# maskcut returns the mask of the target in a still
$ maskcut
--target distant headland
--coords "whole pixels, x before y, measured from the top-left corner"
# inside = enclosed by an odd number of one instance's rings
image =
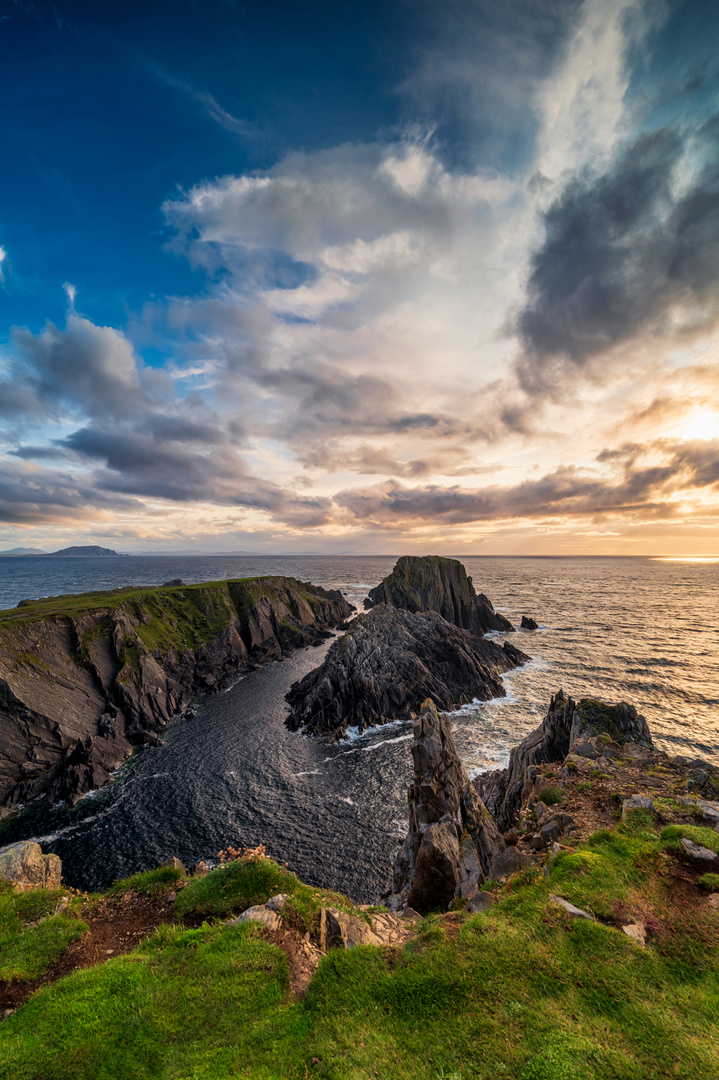
[[[85,546],[72,546],[52,552],[45,552],[41,550],[21,547],[2,552],[0,552],[0,556],[67,557],[116,557],[123,554],[111,549],[104,548],[97,545],[87,545]]]

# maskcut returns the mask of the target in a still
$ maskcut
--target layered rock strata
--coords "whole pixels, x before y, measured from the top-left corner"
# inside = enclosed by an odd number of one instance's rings
[[[576,703],[561,691],[551,699],[549,708],[542,724],[511,750],[508,768],[479,775],[474,782],[477,792],[503,831],[513,826],[527,789],[534,781],[533,771],[536,766],[564,761],[573,754],[583,758],[599,759],[603,752],[602,740],[619,744],[630,743],[640,748],[652,749],[652,740],[646,720],[632,706],[625,703],[607,705],[595,699],[584,699]]]
[[[86,791],[100,787],[137,744],[155,743],[168,721],[199,694],[225,686],[240,670],[268,659],[279,659],[297,647],[320,643],[333,627],[350,616],[353,610],[338,591],[328,591],[287,577],[274,577],[183,586],[60,597],[25,604],[21,609],[0,613],[0,815],[42,794],[50,801],[75,800]]]
[[[474,789],[457,753],[452,737],[449,717],[439,714],[434,702],[426,700],[414,725],[413,757],[414,777],[408,793],[409,811],[409,831],[393,865],[393,892],[387,904],[396,910],[407,906],[421,912],[439,908],[446,909],[456,897],[471,898],[490,874],[493,862],[504,850],[506,845],[495,823]]]
[[[347,633],[332,644],[322,665],[293,685],[287,697],[292,710],[286,722],[293,731],[302,727],[310,734],[332,734],[339,739],[349,726],[365,727],[397,719],[412,719],[426,698],[431,697],[440,709],[448,710],[476,699],[485,700],[505,695],[500,675],[530,658],[511,646],[502,647],[454,625],[435,612],[414,613],[382,604],[353,620]]]
[[[514,629],[510,621],[496,611],[487,596],[475,593],[472,578],[467,576],[464,566],[457,560],[436,556],[404,556],[398,560],[391,574],[370,592],[365,602],[366,609],[382,604],[412,612],[436,611],[446,620],[461,628],[482,634],[492,631],[510,631]]]

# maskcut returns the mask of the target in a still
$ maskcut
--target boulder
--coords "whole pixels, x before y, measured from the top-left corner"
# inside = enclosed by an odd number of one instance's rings
[[[247,909],[236,918],[230,921],[228,925],[236,926],[246,922],[251,922],[258,923],[265,926],[271,930],[278,930],[282,922],[280,915],[265,905],[256,905]]]
[[[40,845],[31,841],[20,841],[0,849],[0,879],[11,881],[20,888],[39,886],[47,888],[58,888],[61,883],[62,864],[60,858],[53,854],[43,854]]]
[[[354,619],[348,632],[332,644],[322,665],[293,685],[286,697],[292,710],[286,722],[293,731],[303,727],[307,733],[343,736],[348,725],[363,729],[392,719],[413,719],[425,698],[431,697],[441,709],[448,710],[475,699],[486,700],[505,694],[500,675],[530,658],[516,650],[508,650],[454,625],[435,612],[413,613],[382,604]]]
[[[181,876],[186,876],[186,869],[180,859],[176,857],[172,857],[161,863],[161,867],[167,867],[181,871]]]
[[[414,727],[413,756],[414,778],[408,794],[410,823],[408,833],[394,863],[394,907],[399,900],[420,911],[449,907],[454,898],[474,895],[488,875],[494,857],[505,850],[505,842],[490,815],[474,791],[454,745],[449,718],[439,714],[434,703],[429,699],[423,703]]]
[[[365,602],[366,609],[382,604],[412,612],[436,611],[446,620],[461,628],[483,634],[491,630],[510,631],[514,629],[506,618],[495,611],[491,602],[484,594],[477,595],[462,563],[457,560],[436,556],[404,556],[398,560],[391,574],[370,592]]]
[[[488,910],[493,905],[493,899],[490,893],[480,891],[473,896],[467,901],[466,908],[470,913],[476,913]]]
[[[522,616],[520,625],[522,629],[530,630],[534,630],[538,629],[538,625],[536,621],[532,618],[527,616]]]
[[[716,861],[718,857],[716,853],[712,850],[703,846],[697,844],[686,838],[682,838],[680,842],[682,847],[687,855],[694,859],[711,862]]]
[[[487,876],[490,880],[505,881],[519,871],[531,865],[531,858],[514,847],[507,847],[504,851],[500,851],[492,858]]]
[[[366,944],[377,945],[383,944],[380,938],[362,918],[345,913],[335,908],[321,909],[320,938],[320,949],[325,950],[332,948],[343,948],[347,949]]]
[[[640,923],[628,924],[621,927],[624,934],[636,943],[644,947],[646,943],[646,929],[644,925]]]
[[[630,813],[635,810],[646,810],[655,811],[655,805],[649,797],[636,794],[622,801],[622,820],[626,821]]]

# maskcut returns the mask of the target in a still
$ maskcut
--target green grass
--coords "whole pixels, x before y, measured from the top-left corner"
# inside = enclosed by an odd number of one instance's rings
[[[17,894],[8,883],[0,882],[0,979],[26,981],[37,978],[60,959],[70,943],[82,937],[89,927],[70,908],[64,913],[56,916],[52,915],[59,899],[65,893],[60,889],[49,890],[37,889]],[[42,918],[46,919],[40,926],[28,926]]]
[[[668,826],[661,832],[661,839],[665,848],[677,852],[684,852],[679,840],[683,838],[691,840],[696,844],[707,848],[719,854],[719,834],[711,828],[677,824]]]
[[[703,1080],[719,1075],[719,1040],[716,1033],[719,974],[717,917],[700,902],[693,908],[676,903],[665,837],[634,816],[615,830],[605,830],[551,861],[549,883],[532,868],[501,889],[489,911],[450,924],[437,914],[420,921],[415,937],[398,951],[369,947],[331,951],[322,961],[303,1001],[290,998],[287,960],[254,926],[204,925],[196,931],[165,925],[131,954],[73,975],[38,994],[0,1026],[0,1080],[225,1080],[228,1076],[255,1080],[625,1080]],[[336,895],[314,890],[268,860],[232,863],[194,881],[177,897],[185,911],[213,910],[218,915],[285,891],[310,916],[316,904]],[[634,944],[614,924],[573,919],[548,899],[553,891],[602,917],[642,918],[654,930],[645,949]]]
[[[183,877],[183,870],[169,866],[138,873],[114,883],[108,891],[112,894],[122,893],[132,891],[139,894],[155,897],[160,896],[169,891],[174,884]]]
[[[304,933],[316,928],[320,907],[332,906],[367,919],[367,913],[357,909],[341,894],[327,890],[312,888],[303,883],[293,874],[270,859],[257,858],[231,861],[201,877],[194,878],[179,894],[174,905],[174,914],[180,919],[191,913],[197,916],[223,918],[242,912],[249,907],[265,903],[270,897],[280,894],[289,895],[290,899],[284,915],[295,927]]]
[[[715,873],[706,873],[700,877],[698,883],[704,889],[709,892],[719,891],[719,874]]]

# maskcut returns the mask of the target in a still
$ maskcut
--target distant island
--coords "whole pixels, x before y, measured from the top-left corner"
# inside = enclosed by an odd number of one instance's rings
[[[0,556],[23,556],[46,557],[116,557],[122,555],[114,550],[101,547],[97,545],[88,545],[86,546],[72,546],[53,552],[45,552],[37,549],[21,548],[12,549],[4,552],[0,552]]]

